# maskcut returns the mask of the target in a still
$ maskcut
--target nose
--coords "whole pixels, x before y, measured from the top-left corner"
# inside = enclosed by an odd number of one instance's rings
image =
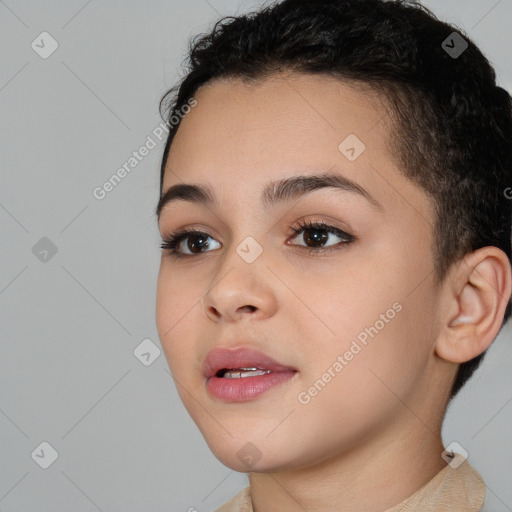
[[[277,299],[273,285],[275,279],[273,275],[263,262],[263,255],[250,264],[245,261],[233,249],[231,253],[226,255],[225,259],[212,277],[211,284],[202,299],[203,311],[207,318],[215,323],[244,321],[269,318],[277,312]]]

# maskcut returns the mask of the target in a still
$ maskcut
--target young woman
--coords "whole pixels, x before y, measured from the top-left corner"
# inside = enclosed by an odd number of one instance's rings
[[[441,427],[447,405],[471,375],[510,314],[511,203],[502,192],[512,183],[512,123],[510,95],[496,85],[494,71],[472,40],[412,2],[372,0],[286,0],[249,15],[224,19],[191,47],[189,71],[177,89],[169,114],[171,128],[161,167],[161,196],[157,210],[163,250],[157,290],[157,325],[160,339],[181,399],[215,456],[228,467],[249,474],[250,485],[218,511],[266,512],[271,510],[321,512],[475,511],[483,509],[486,489],[482,477],[470,466],[463,445],[442,446]]]

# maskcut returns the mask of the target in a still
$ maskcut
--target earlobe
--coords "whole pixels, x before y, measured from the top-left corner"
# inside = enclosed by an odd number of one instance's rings
[[[447,306],[443,321],[442,330],[436,344],[435,351],[438,356],[453,363],[462,363],[470,360],[486,351],[500,330],[507,305],[511,295],[511,269],[509,260],[505,253],[496,247],[485,247],[465,256],[459,264],[453,268],[447,279],[443,292],[445,296],[443,301]]]

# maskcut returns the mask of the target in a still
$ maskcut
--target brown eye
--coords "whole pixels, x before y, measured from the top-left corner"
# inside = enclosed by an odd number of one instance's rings
[[[203,249],[207,249],[209,245],[208,240],[208,235],[202,234],[191,235],[181,241],[187,241],[186,246],[189,251],[194,254],[201,253]]]
[[[304,244],[296,244],[313,249],[321,249],[341,244],[346,244],[352,242],[354,237],[335,227],[326,224],[322,222],[318,223],[303,223],[293,227],[292,230],[297,234],[296,238],[305,242]],[[336,243],[336,238],[341,239],[341,242]],[[326,245],[331,239],[333,243]]]
[[[162,237],[162,241],[161,248],[165,250],[169,250],[174,256],[179,257],[191,256],[201,254],[205,252],[210,252],[206,250],[211,247],[209,240],[215,240],[207,234],[199,231],[192,230],[188,230],[173,234],[167,237]],[[219,248],[221,243],[215,241],[217,247],[213,244],[213,248]]]
[[[327,241],[329,237],[329,233],[327,233],[325,229],[306,229],[303,235],[303,239],[306,243],[306,245],[315,247],[319,245],[323,245]]]

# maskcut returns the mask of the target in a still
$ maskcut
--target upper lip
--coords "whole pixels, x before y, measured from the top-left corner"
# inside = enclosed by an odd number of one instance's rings
[[[239,347],[241,348],[230,349],[221,347],[212,349],[208,354],[203,365],[203,375],[207,378],[214,376],[219,370],[224,369],[249,368],[255,367],[264,370],[269,370],[273,372],[296,371],[294,368],[282,364],[276,361],[269,356],[255,349]]]

